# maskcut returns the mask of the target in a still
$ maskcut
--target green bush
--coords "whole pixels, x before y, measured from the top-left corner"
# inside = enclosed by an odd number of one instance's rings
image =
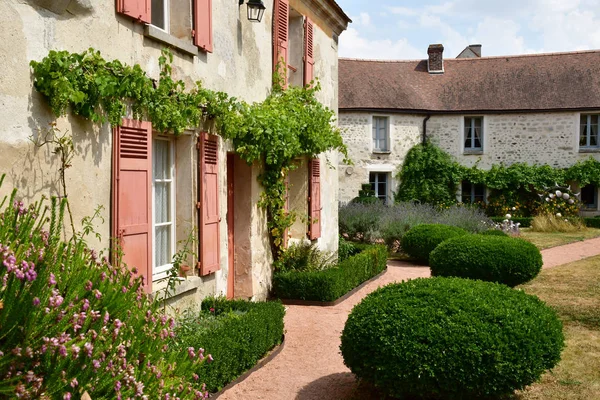
[[[331,268],[335,263],[336,255],[327,252],[321,251],[316,243],[306,242],[302,242],[293,244],[283,252],[279,260],[274,265],[276,271],[317,271]]]
[[[531,223],[533,219],[533,217],[514,217],[510,219],[516,224],[518,223],[520,224],[520,228],[527,228],[531,226]],[[503,217],[492,217],[490,218],[493,222],[498,223],[502,223],[507,218]]]
[[[553,310],[536,297],[495,283],[438,277],[427,279],[418,279],[381,288],[368,296],[352,310],[341,336],[341,350],[345,363],[357,377],[370,382],[390,395],[401,398],[436,399],[477,399],[509,394],[537,381],[544,371],[552,368],[558,363],[564,344],[561,322]]]
[[[429,262],[430,253],[442,242],[451,238],[468,234],[465,230],[452,226],[433,224],[423,224],[413,228],[402,237],[401,243],[401,247],[404,252],[417,261],[426,263]]]
[[[339,238],[338,255],[338,262],[341,262],[357,254],[361,251],[358,246],[354,243],[347,240],[342,236],[340,234]]]
[[[495,229],[491,229],[480,233],[482,235],[488,236],[492,236],[509,237],[509,235],[505,232],[501,230]]]
[[[592,218],[584,218],[584,221],[587,227],[592,228],[600,229],[600,219],[599,217],[596,217]]]
[[[203,347],[205,354],[211,354],[214,361],[200,365],[194,372],[202,378],[208,391],[213,392],[219,391],[225,386],[253,367],[272,349],[281,342],[284,326],[283,320],[285,312],[283,305],[279,302],[267,302],[260,303],[237,300],[232,301],[221,298],[207,298],[202,303],[202,310],[198,313],[185,315],[178,324],[175,346],[183,351],[191,346]]]
[[[437,276],[449,276],[483,280],[505,284],[512,287],[529,281],[536,277],[541,270],[543,263],[541,253],[534,244],[517,238],[475,235],[467,235],[446,241],[433,251],[430,258],[430,264],[432,275]]]
[[[273,295],[278,298],[328,302],[336,300],[364,282],[379,274],[386,269],[388,252],[386,246],[370,246],[366,250],[341,262],[337,267],[322,271],[290,272],[276,272],[273,277]]]

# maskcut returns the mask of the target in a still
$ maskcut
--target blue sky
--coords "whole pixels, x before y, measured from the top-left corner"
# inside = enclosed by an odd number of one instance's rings
[[[445,57],[455,57],[469,44],[482,44],[483,56],[491,56],[596,49],[600,49],[600,0],[440,0],[436,1],[424,0],[336,0],[354,21],[340,37],[340,57],[386,59],[425,59],[428,45],[432,43],[442,43],[445,47]]]

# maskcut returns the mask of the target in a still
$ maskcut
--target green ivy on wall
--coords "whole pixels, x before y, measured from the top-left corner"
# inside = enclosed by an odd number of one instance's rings
[[[293,224],[295,215],[285,212],[286,182],[289,171],[294,168],[294,160],[300,157],[315,157],[326,151],[338,150],[347,158],[347,151],[334,120],[335,113],[317,100],[316,93],[321,89],[317,81],[312,87],[293,87],[283,90],[276,77],[272,93],[262,102],[249,104],[219,92],[204,88],[200,81],[189,91],[183,81],[172,79],[172,53],[164,49],[159,59],[160,75],[158,81],[149,78],[139,65],[129,66],[117,60],[107,61],[94,48],[79,54],[65,51],[52,51],[41,62],[31,61],[35,88],[46,97],[54,114],[58,117],[66,115],[68,111],[99,124],[107,122],[114,126],[120,125],[130,106],[134,118],[150,120],[155,130],[177,135],[190,128],[197,128],[208,120],[214,121],[217,132],[222,138],[232,141],[236,153],[249,164],[260,162],[264,168],[259,180],[265,189],[259,204],[267,213],[274,258],[278,258],[282,249],[284,231]]]
[[[539,199],[537,193],[542,192],[545,188],[575,182],[582,186],[590,184],[600,186],[600,162],[591,157],[568,168],[556,168],[546,165],[529,165],[525,163],[516,163],[509,166],[502,164],[493,165],[489,170],[480,169],[477,165],[469,168],[461,165],[448,154],[432,143],[418,144],[409,151],[397,176],[401,182],[395,198],[400,201],[417,201],[436,204],[444,204],[456,202],[456,195],[459,185],[463,180],[486,186],[490,192],[489,214],[497,214],[495,207],[499,210],[507,204],[518,203],[531,214]]]

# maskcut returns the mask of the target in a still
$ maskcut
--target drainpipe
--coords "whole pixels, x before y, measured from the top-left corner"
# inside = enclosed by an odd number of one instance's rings
[[[422,140],[422,144],[425,145],[427,141],[427,123],[431,116],[429,113],[424,120],[423,123],[423,131]]]

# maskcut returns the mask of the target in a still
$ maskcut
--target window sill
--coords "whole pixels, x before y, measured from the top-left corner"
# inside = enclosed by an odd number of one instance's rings
[[[167,298],[171,298],[179,296],[191,291],[195,290],[202,285],[202,279],[196,276],[189,276],[186,278],[178,278],[182,280],[176,281],[173,291],[169,292]],[[165,279],[158,283],[153,285],[152,292],[152,298],[155,300],[163,300],[165,297],[165,290],[167,287],[167,280]]]
[[[463,154],[466,155],[482,155],[484,154],[483,150],[464,150]]]
[[[579,153],[600,153],[600,147],[595,147],[597,148],[581,148],[579,149]]]
[[[192,44],[185,41],[181,39],[179,39],[152,25],[146,24],[144,30],[144,36],[168,45],[186,54],[193,56],[198,56],[199,52],[198,48]]]
[[[391,151],[383,151],[379,150],[375,150],[374,149],[373,154],[380,154],[387,155],[391,154]]]

